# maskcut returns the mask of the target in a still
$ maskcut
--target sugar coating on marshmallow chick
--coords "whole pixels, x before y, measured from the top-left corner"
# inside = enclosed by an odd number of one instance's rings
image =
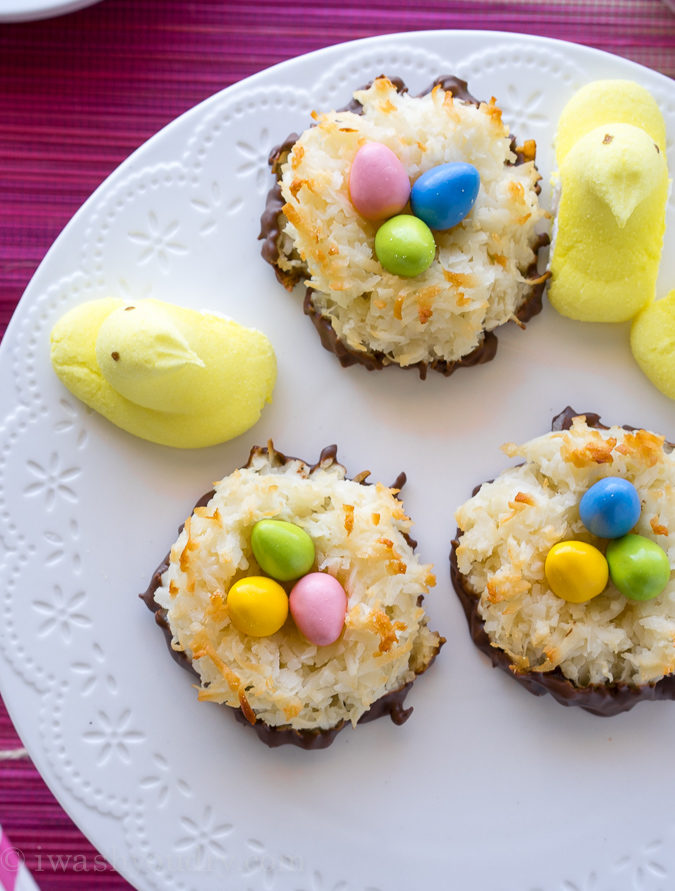
[[[665,209],[669,185],[665,151],[665,131],[662,117],[652,97],[639,86],[623,81],[604,81],[581,90],[563,110],[556,139],[556,156],[559,166],[560,198],[552,253],[549,301],[560,314],[580,321],[601,322],[620,322],[629,320],[654,298],[665,227]]]
[[[120,428],[149,441],[180,448],[195,448],[217,444],[238,436],[256,423],[266,402],[270,401],[276,377],[276,362],[273,349],[266,335],[225,318],[152,299],[130,303],[120,299],[105,298],[78,305],[58,320],[51,333],[51,360],[58,377],[74,395]]]
[[[645,375],[662,393],[671,399],[675,399],[675,288],[663,298],[652,302],[635,317],[631,328],[630,343],[634,358]]]
[[[564,108],[559,119],[555,139],[556,162],[559,167],[570,150],[584,135],[597,127],[618,123],[626,123],[640,128],[646,132],[664,153],[666,148],[666,133],[664,120],[657,103],[646,89],[633,81],[605,79],[591,82],[577,91]]]

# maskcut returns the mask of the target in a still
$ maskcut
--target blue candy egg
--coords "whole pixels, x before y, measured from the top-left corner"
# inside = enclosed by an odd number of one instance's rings
[[[596,483],[587,490],[580,502],[579,509],[581,520],[589,531],[600,537],[614,539],[625,535],[637,524],[641,511],[640,499],[636,489],[630,481],[617,477],[607,477]]]
[[[435,166],[424,173],[417,179],[412,188],[410,198],[412,212],[432,229],[445,230],[457,225],[469,212],[475,203],[480,185],[479,171],[472,165],[464,162],[453,162]]]

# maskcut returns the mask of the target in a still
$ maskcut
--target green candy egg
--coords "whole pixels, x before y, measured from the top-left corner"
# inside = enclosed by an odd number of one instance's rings
[[[271,519],[264,519],[254,525],[251,535],[251,546],[256,560],[263,571],[273,578],[280,581],[291,581],[305,574],[312,568],[315,557],[315,550],[312,538],[300,527],[287,521]]]
[[[375,238],[375,253],[382,266],[388,271],[401,277],[414,277],[425,271],[434,260],[436,248],[434,237],[430,229],[420,218],[407,214],[401,214],[391,218],[378,229]]]
[[[623,595],[631,600],[646,601],[658,596],[664,589],[670,578],[670,565],[668,557],[664,550],[652,540],[638,534],[628,534],[620,538],[611,540],[607,546],[606,555],[612,582]]]

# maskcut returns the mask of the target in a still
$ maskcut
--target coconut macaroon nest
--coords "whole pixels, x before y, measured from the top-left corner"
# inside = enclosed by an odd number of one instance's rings
[[[519,446],[510,443],[503,447],[507,455],[524,461],[475,489],[473,497],[455,513],[459,529],[451,551],[452,581],[466,613],[475,645],[537,696],[549,692],[563,705],[578,705],[595,714],[612,715],[628,709],[643,699],[675,698],[675,582],[672,571],[675,554],[675,456],[672,445],[660,435],[643,429],[602,425],[596,413],[579,414],[568,408],[554,419],[552,432]],[[569,602],[552,591],[546,556],[557,543],[572,541],[593,546],[606,556],[610,572],[606,587],[586,602]],[[590,488],[608,476],[633,485],[639,497],[637,524],[621,539],[603,539],[591,533],[582,519],[581,499]],[[650,600],[631,599],[626,592],[622,563],[612,564],[611,548],[625,540],[659,552],[662,591]],[[648,584],[651,567],[639,581]]]
[[[494,358],[497,341],[493,330],[512,319],[520,325],[541,309],[541,295],[547,274],[537,275],[538,250],[549,241],[541,232],[543,219],[549,216],[539,205],[539,175],[535,165],[534,139],[517,146],[495,101],[479,102],[469,93],[465,81],[443,76],[419,96],[411,96],[402,81],[381,76],[354,94],[354,101],[343,110],[313,115],[315,124],[298,136],[293,134],[271,154],[270,162],[276,181],[262,219],[263,257],[273,265],[280,281],[290,289],[299,282],[306,284],[305,312],[312,318],[324,345],[335,353],[343,365],[359,363],[371,369],[393,364],[417,368],[422,378],[429,367],[448,376],[457,366],[478,364]],[[357,152],[368,143],[383,144],[399,158],[413,186],[422,174],[445,163],[465,162],[474,166],[480,176],[480,188],[470,213],[450,229],[434,231],[435,255],[428,269],[412,278],[388,272],[375,255],[375,239],[380,223],[363,218],[350,199],[350,170]],[[411,214],[410,203],[401,213]]]
[[[406,476],[402,474],[392,487],[366,483],[367,471],[350,480],[336,458],[336,447],[325,448],[316,465],[282,455],[269,443],[267,448],[253,447],[247,464],[224,478],[197,505],[143,597],[164,629],[174,655],[199,676],[199,699],[228,705],[244,723],[249,722],[269,746],[289,742],[308,748],[325,747],[343,726],[387,714],[401,724],[412,710],[403,708],[403,700],[416,676],[427,670],[445,640],[428,628],[422,598],[435,583],[431,565],[422,564],[414,552],[416,544],[408,534],[412,525],[397,496]],[[268,636],[255,637],[237,630],[231,617],[228,594],[238,580],[265,575],[252,552],[252,531],[257,522],[272,519],[294,524],[310,536],[316,553],[311,571],[334,576],[347,594],[343,628],[336,641],[324,646],[309,643],[289,615],[280,630]],[[281,583],[288,593],[294,583]]]

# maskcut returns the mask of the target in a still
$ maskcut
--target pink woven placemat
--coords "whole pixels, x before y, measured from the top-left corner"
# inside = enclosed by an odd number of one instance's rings
[[[180,113],[224,87],[277,62],[338,42],[379,34],[411,30],[472,28],[523,32],[578,42],[621,55],[675,77],[675,16],[661,0],[557,0],[553,2],[475,0],[471,2],[390,0],[329,0],[315,4],[266,0],[243,5],[210,0],[104,0],[85,10],[48,21],[0,26],[0,337],[33,272],[64,225],[103,179],[135,148]],[[42,889],[120,889],[129,887],[80,834],[52,797],[27,757],[4,761],[1,752],[20,749],[20,743],[0,700],[0,822],[22,854]]]

